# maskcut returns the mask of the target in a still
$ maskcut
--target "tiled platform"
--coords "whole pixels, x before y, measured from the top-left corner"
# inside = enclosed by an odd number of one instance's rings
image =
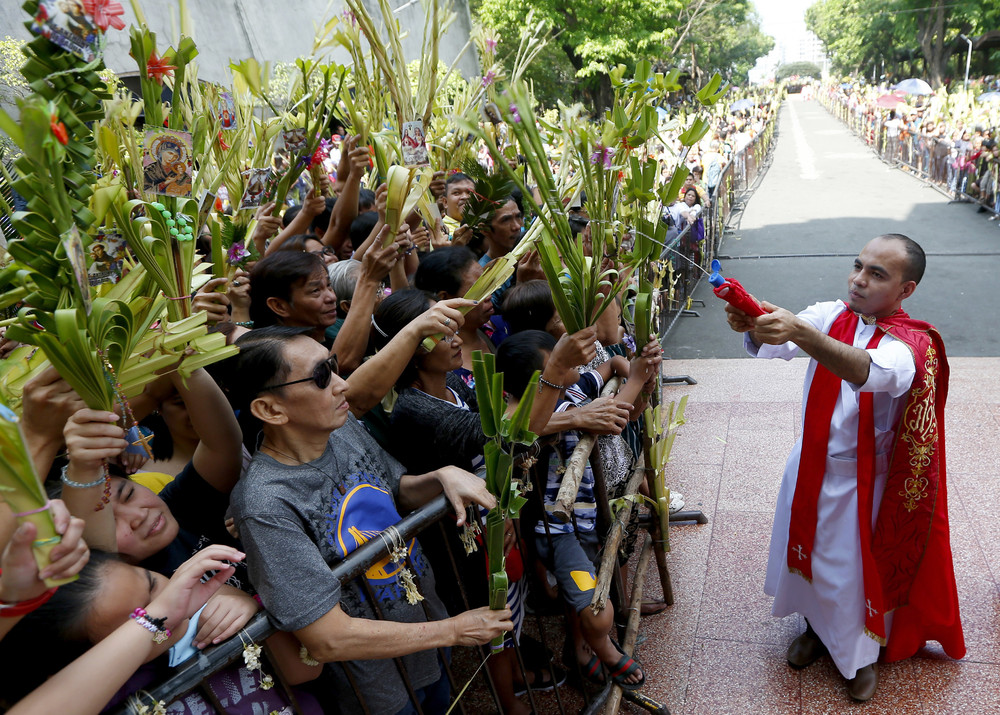
[[[700,384],[666,387],[666,401],[689,395],[687,419],[675,443],[669,478],[691,508],[699,508],[710,518],[707,525],[675,527],[671,534],[672,551],[668,556],[676,602],[666,613],[643,620],[640,656],[648,671],[645,691],[678,714],[881,713],[961,713],[968,715],[1000,713],[1000,521],[997,517],[1000,488],[1000,358],[953,358],[946,424],[949,465],[949,511],[952,545],[968,653],[960,663],[949,660],[934,644],[911,660],[883,667],[879,691],[874,700],[862,705],[848,699],[843,680],[827,657],[800,673],[789,668],[783,659],[788,642],[804,628],[798,615],[779,620],[770,616],[770,600],[762,591],[773,510],[785,458],[798,434],[804,358],[792,361],[718,360],[674,361],[665,364],[669,374],[691,374]],[[646,581],[648,597],[658,596],[659,583],[652,567]]]

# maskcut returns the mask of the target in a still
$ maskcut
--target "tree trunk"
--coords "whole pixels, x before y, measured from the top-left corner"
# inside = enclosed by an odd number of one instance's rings
[[[950,15],[950,11],[946,11],[944,0],[936,0],[932,10],[927,13],[918,33],[920,45],[931,86],[936,89],[942,85],[944,74],[944,67],[948,58],[944,46],[945,18]]]

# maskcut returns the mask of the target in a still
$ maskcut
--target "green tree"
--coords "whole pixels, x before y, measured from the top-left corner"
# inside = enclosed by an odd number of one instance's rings
[[[752,4],[745,0],[690,0],[677,16],[678,29],[671,51],[679,66],[690,71],[697,84],[717,71],[736,85],[745,83],[749,71],[759,59],[774,48],[774,39],[761,31],[759,18],[754,11]]]
[[[806,24],[825,44],[832,58],[836,72],[865,73],[870,66],[880,74],[883,65],[887,74],[898,76],[903,72],[924,75],[934,88],[940,86],[946,77],[953,54],[964,49],[958,39],[958,34],[975,35],[996,28],[1000,13],[996,3],[973,0],[820,0],[806,11]]]
[[[806,77],[821,78],[821,68],[812,62],[800,61],[779,66],[776,72],[776,80],[779,81],[793,76]]]
[[[639,59],[668,57],[679,13],[685,4],[683,0],[595,0],[573,3],[558,0],[474,0],[469,7],[481,23],[496,30],[501,40],[501,50],[514,51],[526,16],[533,9],[537,19],[550,21],[557,34],[529,71],[526,78],[535,82],[535,93],[542,102],[553,103],[555,99],[587,101],[598,113],[610,103],[611,91],[607,71],[620,63],[632,68]]]

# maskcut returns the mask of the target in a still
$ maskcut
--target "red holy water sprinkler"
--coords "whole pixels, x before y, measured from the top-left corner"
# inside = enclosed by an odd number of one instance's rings
[[[717,260],[713,260],[711,265],[712,273],[709,280],[712,285],[714,294],[752,317],[763,315],[767,312],[750,295],[735,278],[724,278],[721,274],[721,263]]]

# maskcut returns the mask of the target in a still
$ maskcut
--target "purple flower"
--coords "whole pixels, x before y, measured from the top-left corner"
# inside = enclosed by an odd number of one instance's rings
[[[635,353],[636,351],[636,343],[634,339],[631,335],[626,334],[624,337],[623,342],[630,352]]]
[[[488,52],[493,52],[498,45],[498,41],[493,38],[487,38],[485,41],[485,45]]]
[[[357,25],[356,16],[350,10],[346,10],[341,13],[341,17],[349,24],[353,27]]]
[[[227,261],[230,265],[236,265],[250,256],[250,252],[246,250],[244,244],[240,242],[233,243],[228,252]]]
[[[598,144],[590,158],[591,163],[596,165],[603,163],[605,168],[611,168],[612,164],[612,160],[615,154],[615,149]]]
[[[492,84],[495,80],[495,73],[491,70],[486,73],[486,75],[482,79],[482,86],[486,87]]]
[[[515,104],[510,104],[509,110],[512,116],[513,122],[517,123],[521,123],[521,117]]]

